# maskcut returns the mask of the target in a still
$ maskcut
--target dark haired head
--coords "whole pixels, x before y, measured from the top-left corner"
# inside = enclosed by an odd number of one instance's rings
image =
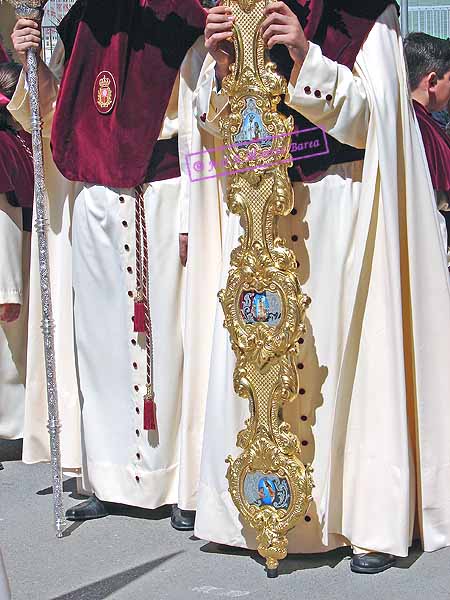
[[[450,71],[450,42],[424,33],[411,33],[405,38],[404,42],[405,52],[409,75],[411,90],[415,92],[423,78],[431,73],[435,72],[439,80],[442,79],[446,73]]]
[[[11,99],[17,86],[21,71],[21,66],[15,63],[10,62],[0,64],[0,93],[1,93],[8,98]],[[0,108],[0,131],[11,127],[12,119],[8,112],[6,107],[4,108]]]

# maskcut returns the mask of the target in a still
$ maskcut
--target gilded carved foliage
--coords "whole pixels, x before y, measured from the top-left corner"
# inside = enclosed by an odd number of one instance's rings
[[[229,96],[230,114],[220,122],[226,148],[226,158],[229,170],[227,200],[230,211],[240,216],[244,231],[238,246],[232,253],[230,270],[226,288],[219,294],[232,347],[237,359],[234,375],[235,392],[250,403],[250,418],[246,421],[245,429],[238,434],[237,446],[243,450],[235,459],[228,457],[228,476],[230,494],[242,517],[257,532],[258,552],[267,559],[268,574],[274,574],[280,560],[287,555],[287,534],[305,513],[311,500],[312,481],[310,468],[301,463],[301,443],[280,416],[283,405],[297,398],[299,386],[297,363],[298,341],[305,331],[304,321],[309,299],[302,292],[296,273],[296,257],[278,235],[278,219],[291,213],[294,201],[288,171],[291,161],[289,141],[294,122],[277,111],[282,93],[286,92],[287,84],[267,58],[259,32],[268,0],[225,0],[236,17],[234,36],[236,62],[223,84],[224,93]]]

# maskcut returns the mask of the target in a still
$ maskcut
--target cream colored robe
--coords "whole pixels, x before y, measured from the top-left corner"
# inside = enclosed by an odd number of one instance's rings
[[[190,432],[183,436],[181,397],[183,360],[182,335],[182,299],[184,274],[179,259],[178,233],[187,231],[186,197],[183,193],[181,178],[147,185],[145,192],[150,268],[150,298],[153,328],[155,388],[158,418],[158,433],[143,431],[143,401],[146,379],[146,357],[143,337],[133,333],[133,317],[135,282],[134,190],[114,190],[94,185],[74,184],[64,181],[74,198],[71,224],[75,337],[81,404],[81,433],[83,464],[83,487],[103,500],[150,508],[178,501],[180,464],[189,465]],[[161,138],[170,138],[178,133],[180,123],[187,117],[192,118],[192,94],[203,57],[203,43],[200,39],[185,59],[167,111]],[[49,130],[58,88],[56,79],[48,77],[47,93],[41,92],[44,104],[43,116]],[[191,496],[198,482],[187,477],[182,493]],[[70,434],[78,436],[79,413]],[[188,130],[180,137],[180,149],[188,141]],[[190,421],[183,410],[183,418]]]
[[[297,214],[282,221],[282,233],[299,257],[299,280],[312,301],[308,314],[308,330],[299,359],[302,393],[283,413],[304,444],[303,459],[313,465],[316,485],[308,515],[289,535],[289,552],[318,552],[344,545],[407,556],[417,508],[424,547],[428,552],[450,544],[450,379],[447,371],[450,358],[450,288],[437,211],[423,147],[409,99],[402,45],[396,12],[392,6],[379,18],[359,54],[353,71],[323,57],[320,48],[312,44],[298,77],[290,86],[290,104],[343,143],[366,148],[366,161],[334,166],[314,183],[294,185]],[[236,397],[231,383],[235,362],[218,305],[214,333],[196,528],[197,537],[224,544],[255,548],[254,534],[242,523],[227,491],[225,457],[238,454],[236,436],[248,415],[248,403]],[[213,110],[209,105],[214,76],[213,63],[205,66],[197,100],[197,114],[207,113],[206,128],[218,132],[214,108],[219,113],[226,101],[212,94]],[[224,223],[222,287],[226,282],[230,252],[237,244],[241,230],[237,217],[229,216]],[[305,92],[306,85],[323,93],[320,99]]]
[[[184,510],[196,510],[205,410],[216,299],[214,290],[218,289],[221,263],[220,258],[220,228],[216,219],[218,206],[217,201],[217,184],[214,179],[210,189],[205,194],[205,187],[193,184],[190,179],[191,154],[203,150],[203,143],[213,147],[213,138],[204,139],[197,135],[197,119],[193,111],[193,99],[205,57],[204,39],[202,37],[194,47],[189,61],[184,67],[180,97],[184,108],[179,112],[185,116],[180,122],[180,163],[182,168],[183,196],[186,208],[185,227],[189,232],[189,245],[187,269],[184,329],[184,351],[182,418],[182,432],[180,440],[180,476],[178,505]]]
[[[5,194],[0,194],[0,304],[21,304],[21,311],[19,319],[12,323],[0,322],[0,438],[13,439],[20,439],[23,434],[25,395],[27,333],[29,248],[30,234],[22,230],[22,209],[10,205]]]
[[[54,101],[58,88],[58,80],[46,69],[47,76],[41,76],[41,111],[43,122],[43,141],[45,176],[48,196],[48,239],[50,259],[50,275],[55,333],[56,378],[58,391],[61,428],[60,438],[63,470],[77,473],[81,466],[80,418],[78,387],[75,365],[73,323],[72,290],[72,263],[71,232],[73,204],[77,188],[60,174],[53,162],[50,146],[51,125],[54,111]],[[23,452],[23,461],[28,464],[50,461],[49,435],[47,428],[48,418],[45,367],[41,326],[42,316],[39,275],[37,236],[32,234],[30,281],[30,299],[27,383],[25,403],[25,418]],[[30,132],[30,117],[29,100],[23,72],[14,95],[8,107],[11,114],[26,130]],[[61,63],[63,54],[58,50],[51,65],[52,69]]]

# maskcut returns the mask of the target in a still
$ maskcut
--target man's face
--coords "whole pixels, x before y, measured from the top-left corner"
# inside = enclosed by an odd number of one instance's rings
[[[434,111],[438,111],[445,110],[450,100],[450,70],[445,73],[444,78],[438,79],[436,75],[434,80],[430,86],[429,92],[430,94],[430,108]]]

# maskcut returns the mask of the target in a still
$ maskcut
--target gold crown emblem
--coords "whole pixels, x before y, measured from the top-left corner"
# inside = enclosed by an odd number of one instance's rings
[[[106,75],[99,80],[99,84],[100,88],[106,88],[110,87],[111,79],[109,78]]]

